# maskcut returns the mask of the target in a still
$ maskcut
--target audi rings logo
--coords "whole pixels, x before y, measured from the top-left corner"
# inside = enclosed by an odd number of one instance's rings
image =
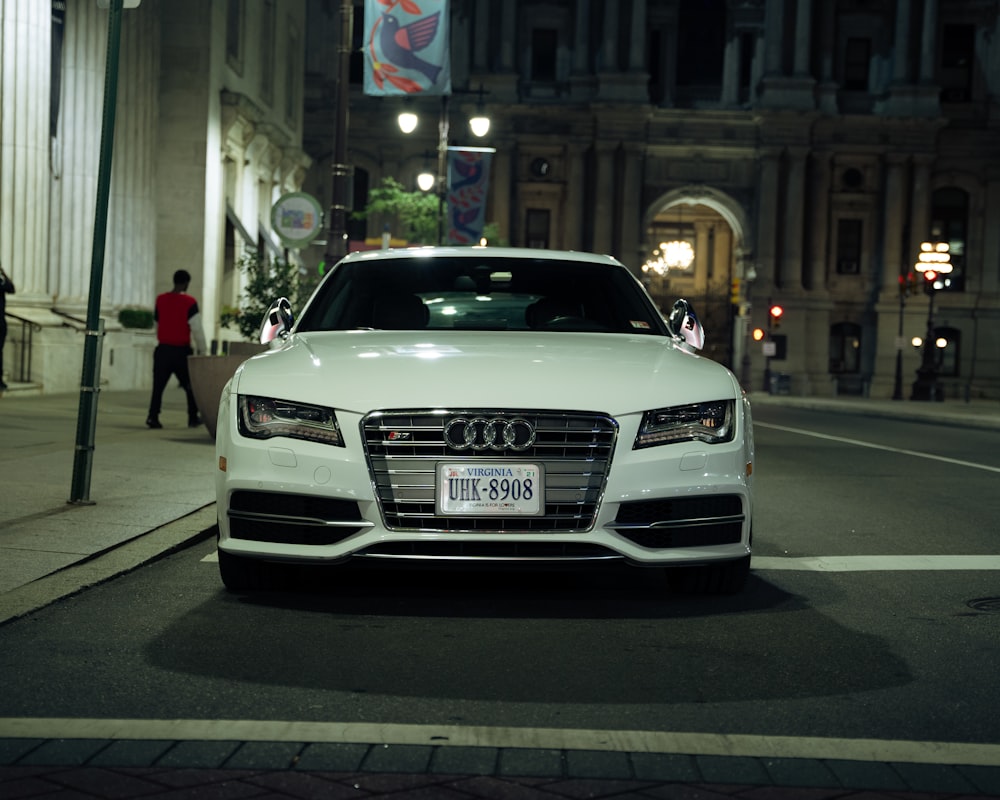
[[[459,417],[449,420],[444,429],[444,439],[446,444],[456,450],[491,451],[525,451],[534,444],[536,437],[535,430],[531,423],[522,418],[509,419],[501,417],[487,418],[483,417],[469,418]]]

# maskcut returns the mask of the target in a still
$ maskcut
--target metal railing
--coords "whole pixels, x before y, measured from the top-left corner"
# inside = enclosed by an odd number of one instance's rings
[[[8,325],[8,337],[14,345],[18,356],[17,360],[18,364],[16,373],[11,373],[11,380],[21,383],[31,383],[33,344],[33,333],[42,331],[42,326],[32,321],[6,311],[4,315],[8,321],[13,320],[20,325]],[[18,337],[18,327],[20,332]]]

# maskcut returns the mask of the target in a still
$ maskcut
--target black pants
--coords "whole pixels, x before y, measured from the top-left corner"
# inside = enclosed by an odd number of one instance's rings
[[[190,418],[196,416],[198,411],[194,396],[191,388],[187,363],[187,356],[193,353],[191,347],[160,344],[154,349],[153,364],[153,385],[148,417],[155,418],[160,414],[163,393],[172,375],[176,375],[181,386],[186,391],[188,414]]]
[[[7,334],[7,323],[3,311],[0,309],[0,383],[3,383],[3,349]]]

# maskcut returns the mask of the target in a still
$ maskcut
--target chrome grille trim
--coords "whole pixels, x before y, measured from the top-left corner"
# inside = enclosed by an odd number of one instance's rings
[[[580,532],[593,528],[618,435],[617,421],[607,415],[593,412],[552,412],[518,409],[463,409],[395,410],[371,413],[361,420],[360,429],[373,486],[386,528],[393,530],[490,532]],[[452,462],[470,461],[478,463],[528,461],[541,463],[546,473],[545,514],[537,517],[435,517],[435,464],[444,460]],[[525,418],[535,426],[536,442],[525,451],[489,451],[489,456],[451,449],[444,439],[444,425],[455,416]]]

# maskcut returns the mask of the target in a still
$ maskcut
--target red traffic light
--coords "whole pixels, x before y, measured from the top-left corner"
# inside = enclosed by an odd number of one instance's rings
[[[769,309],[769,314],[772,319],[776,320],[780,319],[784,312],[783,307],[779,305],[772,305]]]
[[[938,277],[938,273],[934,270],[925,270],[923,274],[924,278],[927,283],[932,284],[936,281]]]

